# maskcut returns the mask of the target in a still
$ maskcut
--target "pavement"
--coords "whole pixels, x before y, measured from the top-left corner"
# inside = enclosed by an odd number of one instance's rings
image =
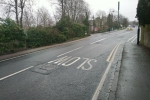
[[[144,46],[140,45],[136,45],[136,29],[130,32],[120,31],[112,33],[102,34],[96,34],[86,38],[66,43],[43,47],[27,50],[11,54],[0,56],[0,78],[1,76],[0,85],[0,99],[3,100],[92,100],[96,100],[92,98],[94,93],[96,93],[95,90],[99,83],[99,80],[103,79],[104,74],[109,66],[111,71],[109,71],[98,97],[97,100],[146,100],[150,100],[150,54]],[[55,60],[62,56],[67,57],[75,57],[72,59],[78,59],[70,64],[65,63],[60,65],[60,63],[56,64]],[[111,67],[110,62],[106,62],[106,60],[112,50],[117,43],[118,45],[118,53],[116,49],[116,54]],[[51,71],[43,72],[43,67],[51,65],[50,69],[45,69]],[[86,64],[85,60],[89,60]],[[118,43],[121,43],[120,48]],[[50,61],[50,64],[46,63]],[[30,67],[34,66],[34,68]],[[90,70],[83,70],[88,69]]]
[[[138,45],[129,43],[125,43],[124,48],[122,53],[122,57],[120,69],[117,73],[114,74],[119,74],[113,79],[115,80],[113,85],[111,89],[110,90],[110,95],[108,99],[109,100],[150,100],[150,53],[148,50],[148,49],[141,45]]]

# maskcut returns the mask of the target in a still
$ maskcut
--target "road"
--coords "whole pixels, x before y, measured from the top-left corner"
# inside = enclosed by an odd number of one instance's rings
[[[103,98],[107,98],[107,91],[109,88],[111,73],[114,69],[114,65],[117,60],[117,55],[122,48],[125,42],[136,43],[136,33],[137,29],[130,31],[123,30],[119,31],[114,31],[110,33],[105,33],[95,34],[88,37],[79,41],[69,43],[54,47],[48,49],[35,52],[29,54],[24,56],[15,58],[13,59],[0,61],[0,100],[97,100],[101,96]]]

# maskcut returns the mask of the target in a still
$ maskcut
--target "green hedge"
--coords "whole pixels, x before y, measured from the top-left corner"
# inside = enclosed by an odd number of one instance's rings
[[[3,54],[17,51],[22,49],[25,48],[26,35],[24,33],[23,29],[22,29],[12,20],[8,18],[6,19],[0,19],[1,24],[0,25],[0,54]]]
[[[66,17],[62,19],[57,23],[56,22],[56,26],[52,27],[44,27],[40,26],[36,27],[31,27],[27,30],[24,30],[17,25],[13,20],[9,19],[0,19],[0,55],[3,54],[14,52],[21,50],[23,50],[27,48],[32,48],[44,46],[52,44],[57,43],[65,42],[66,40],[78,37],[83,37],[85,36],[85,32],[87,29],[87,27],[86,26],[82,24],[74,23],[71,21],[69,17]]]
[[[146,24],[150,24],[150,1],[148,0],[139,0],[137,8],[137,15],[139,22],[139,24],[145,26]]]
[[[37,28],[39,27],[35,28],[34,27],[27,30],[27,38],[28,36],[27,41],[27,47],[30,48],[38,47],[47,45],[55,43],[58,43],[66,41],[66,37],[60,33],[57,29],[47,28]]]

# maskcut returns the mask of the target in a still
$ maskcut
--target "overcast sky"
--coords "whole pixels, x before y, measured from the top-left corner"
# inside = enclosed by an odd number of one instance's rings
[[[83,0],[88,3],[92,12],[92,16],[93,15],[97,12],[96,11],[100,10],[104,10],[106,13],[107,14],[108,14],[110,9],[112,8],[116,10],[118,9],[118,1],[120,1],[120,13],[125,16],[131,21],[136,20],[135,15],[136,17],[136,11],[138,0]],[[48,1],[52,1],[54,2],[58,0],[34,0],[36,1],[35,5],[37,6],[35,7],[42,7],[42,6],[47,8],[51,14],[51,16],[54,16],[55,10],[54,6],[56,5],[49,4],[51,3]]]
[[[94,13],[95,15],[96,11],[100,10],[104,10],[108,15],[110,9],[112,8],[116,10],[118,10],[118,1],[120,1],[120,13],[125,16],[131,21],[136,20],[135,15],[136,17],[136,10],[138,2],[138,0],[83,0],[86,1],[88,3],[92,12],[93,15]],[[41,6],[47,7],[49,10],[53,10],[54,12],[54,7],[50,6],[50,4],[51,3],[47,2],[51,0],[37,0],[39,1],[38,5],[39,4],[38,6],[40,7]],[[54,1],[56,0],[52,0],[50,1]],[[52,15],[53,17],[53,14]]]
[[[125,16],[129,18],[130,21],[136,20],[135,15],[136,17],[136,10],[138,2],[138,0],[83,0],[85,1],[89,4],[91,9],[94,13],[98,10],[104,10],[108,15],[109,9],[114,8],[112,9],[118,10],[118,1],[120,1],[120,13]]]

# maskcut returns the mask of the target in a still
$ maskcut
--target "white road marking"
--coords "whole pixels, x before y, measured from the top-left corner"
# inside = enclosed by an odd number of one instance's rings
[[[96,43],[104,40],[108,38],[103,38],[103,39],[96,41],[90,44],[95,44]]]
[[[20,71],[17,72],[9,75],[2,78],[0,78],[0,82],[1,81],[8,78],[20,73],[25,71],[34,67],[35,66],[30,66],[32,67],[29,67]]]
[[[57,64],[58,65],[60,65],[71,58],[72,57],[68,57],[62,60],[62,61]]]
[[[31,54],[36,53],[41,51],[36,51],[34,52],[33,52],[22,55],[10,58],[2,60],[0,62],[2,62],[14,59],[18,58]]]
[[[56,62],[54,61],[59,62],[60,62],[64,59],[68,57],[66,55],[65,57],[59,58],[55,60],[47,62],[49,63]]]
[[[73,50],[67,52],[57,56],[58,57],[62,56],[69,53],[77,50],[82,48],[84,46],[77,48]]]
[[[80,57],[75,57],[70,59],[71,59],[62,64],[62,66],[70,66],[81,59]],[[73,61],[73,62],[70,62],[70,61]],[[68,62],[69,64],[67,64]],[[70,63],[69,62],[70,62]]]
[[[137,36],[135,34],[134,36],[130,38],[127,42],[128,42],[134,38],[135,37]]]
[[[134,42],[137,38],[137,35],[136,37],[130,42]]]
[[[35,53],[40,52],[43,50],[45,50],[45,49],[41,49],[41,50],[35,51],[25,54],[14,57],[2,60],[0,62],[2,62],[14,59],[25,56],[31,54]],[[59,44],[53,45],[48,48],[47,49],[54,47],[63,45],[71,43],[80,41],[85,39],[87,38],[81,38],[83,39],[76,40],[69,42]]]
[[[112,53],[114,51],[113,55],[111,60],[104,73],[101,80],[100,81],[100,82],[92,98],[92,100],[97,100],[99,94],[103,86],[105,80],[109,71],[115,56],[117,51],[118,51],[118,49],[121,44],[122,43],[117,44],[115,47],[115,52],[113,48],[113,50]]]
[[[88,58],[82,58],[86,60],[82,63],[82,64],[77,67],[77,69],[81,69],[79,68],[83,67],[83,65],[90,59]]]
[[[97,62],[97,60],[93,59],[89,60],[87,63],[89,64],[89,68],[85,68],[83,65],[82,68],[84,70],[91,70],[93,67],[91,63],[90,62],[92,61]]]

